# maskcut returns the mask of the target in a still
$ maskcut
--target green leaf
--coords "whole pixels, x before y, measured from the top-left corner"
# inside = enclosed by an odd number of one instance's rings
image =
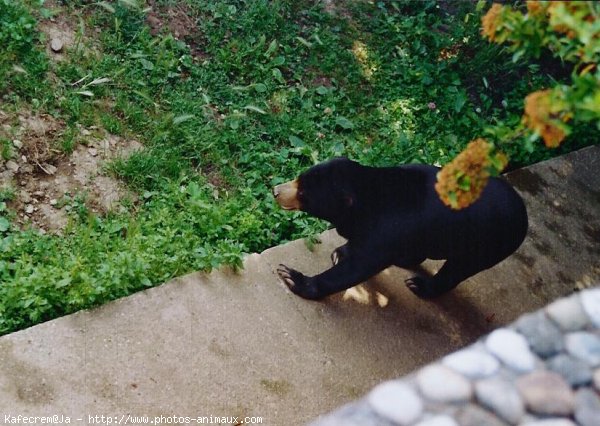
[[[5,232],[9,229],[10,225],[9,221],[5,218],[4,217],[0,217],[0,232]]]
[[[266,112],[262,109],[256,106],[252,105],[246,105],[248,106],[244,106],[244,109],[256,112],[260,114],[266,114]]]
[[[457,183],[460,189],[466,192],[470,191],[471,187],[471,180],[469,176],[468,175],[464,175],[459,178]]]
[[[150,71],[154,69],[154,64],[148,60],[144,58],[140,58],[140,61],[144,69],[148,70]]]
[[[323,86],[318,86],[316,90],[316,93],[320,95],[325,95],[329,93],[329,89],[327,87]]]
[[[133,90],[133,92],[148,102],[148,103],[153,104],[154,102],[154,100],[148,95],[138,90]]]
[[[284,84],[286,83],[281,71],[277,68],[273,68],[272,70],[272,74],[273,76],[279,83]]]
[[[269,45],[264,55],[267,57],[269,57],[277,50],[278,44],[276,39],[274,39]]]
[[[139,5],[137,1],[135,0],[119,0],[119,2],[127,7],[134,9],[139,9]]]
[[[267,91],[267,88],[265,84],[261,83],[257,83],[253,85],[254,89],[257,93],[263,93]]]
[[[455,209],[458,207],[457,194],[455,193],[457,192],[451,191],[448,193],[448,197],[451,207]]]
[[[467,100],[466,96],[462,93],[459,93],[455,98],[454,104],[454,108],[456,112],[460,112],[464,106]]]
[[[98,78],[86,84],[85,86],[94,85],[98,85],[106,83],[111,81],[111,79],[109,78],[104,77],[102,78]]]
[[[336,118],[336,125],[346,130],[352,129],[354,128],[354,124],[348,118],[341,116],[340,116]]]
[[[122,224],[124,223],[117,222],[113,222],[108,226],[106,228],[109,233],[114,234],[120,232],[124,229],[127,229],[126,225]]]
[[[517,63],[521,57],[525,54],[525,50],[519,50],[515,52],[512,57],[512,61],[513,63]]]
[[[503,170],[505,166],[505,162],[503,158],[500,154],[495,154],[497,155],[491,155],[489,158],[491,162],[492,170],[491,172],[493,176],[497,175]]]
[[[67,286],[71,284],[71,278],[69,277],[67,277],[63,279],[56,282],[55,286],[58,288],[66,287]]]
[[[305,46],[309,48],[313,47],[312,46],[312,43],[311,43],[305,39],[301,37],[297,36],[296,39],[298,41]]]
[[[26,308],[27,308],[32,305],[35,301],[35,298],[32,297],[27,299],[23,302],[23,307]]]
[[[115,13],[115,11],[116,11],[114,7],[108,3],[104,1],[99,1],[101,2],[96,3],[96,5],[101,7],[110,12],[111,13]]]
[[[52,17],[52,10],[42,7],[40,10],[40,14],[44,19],[48,19]]]
[[[194,118],[194,115],[188,114],[184,115],[182,115],[178,116],[173,119],[173,124],[176,125]]]
[[[283,65],[285,62],[285,57],[281,56],[278,56],[271,61],[271,66],[273,66],[275,67]]]
[[[288,138],[288,139],[292,146],[293,146],[296,148],[301,148],[305,146],[305,144],[302,139],[294,135],[290,135]]]

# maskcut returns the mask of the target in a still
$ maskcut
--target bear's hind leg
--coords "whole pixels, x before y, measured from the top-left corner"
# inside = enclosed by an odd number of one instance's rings
[[[492,266],[487,263],[479,262],[471,260],[469,261],[461,259],[448,259],[437,273],[432,277],[413,277],[405,281],[408,288],[416,295],[421,298],[433,298],[441,295],[453,289],[463,281],[479,272]]]
[[[412,269],[419,268],[422,263],[426,260],[426,256],[412,256],[410,257],[402,257],[394,261],[394,265],[401,268],[406,269]]]

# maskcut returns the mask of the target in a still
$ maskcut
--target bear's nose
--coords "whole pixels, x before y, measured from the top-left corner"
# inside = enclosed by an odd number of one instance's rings
[[[277,202],[283,209],[288,210],[300,210],[300,203],[297,198],[298,186],[298,181],[294,180],[283,184],[278,185],[273,188],[273,194]]]

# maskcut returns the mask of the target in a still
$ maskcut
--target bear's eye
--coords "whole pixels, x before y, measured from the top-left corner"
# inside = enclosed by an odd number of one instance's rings
[[[304,191],[301,189],[297,191],[296,197],[299,199],[301,199],[304,195]]]

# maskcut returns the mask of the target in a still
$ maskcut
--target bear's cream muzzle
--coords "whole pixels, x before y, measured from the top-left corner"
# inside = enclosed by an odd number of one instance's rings
[[[275,198],[277,203],[285,210],[299,210],[301,206],[300,202],[297,197],[298,189],[298,181],[296,178],[295,180],[278,185],[273,188],[273,194]]]

